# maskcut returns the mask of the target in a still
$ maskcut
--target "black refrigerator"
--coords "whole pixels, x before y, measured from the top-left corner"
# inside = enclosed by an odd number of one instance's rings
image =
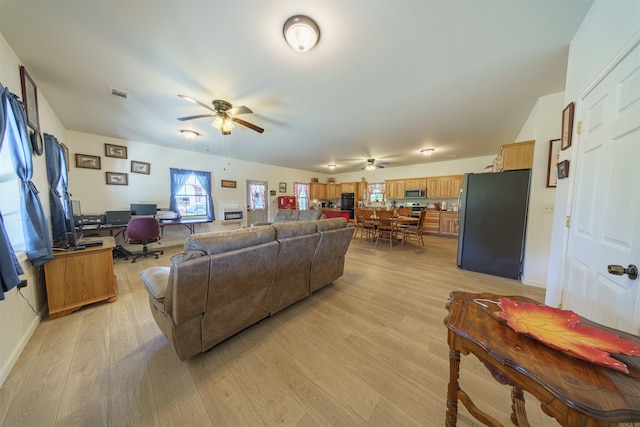
[[[341,202],[340,209],[344,211],[349,211],[349,215],[350,219],[354,219],[354,204],[355,194],[353,193],[341,193]]]
[[[462,269],[519,280],[522,274],[530,183],[530,169],[501,172],[497,173],[465,174],[459,202],[460,222],[457,264]]]

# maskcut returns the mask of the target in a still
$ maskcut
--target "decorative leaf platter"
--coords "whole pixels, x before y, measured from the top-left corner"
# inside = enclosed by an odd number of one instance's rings
[[[502,310],[498,317],[505,320],[509,326],[516,332],[526,334],[548,346],[558,350],[564,351],[580,359],[611,368],[627,374],[629,373],[627,365],[609,356],[612,353],[640,357],[640,346],[611,333],[590,326],[580,325],[579,317],[575,312],[532,303],[525,302],[520,305],[508,298],[500,298],[498,305]]]

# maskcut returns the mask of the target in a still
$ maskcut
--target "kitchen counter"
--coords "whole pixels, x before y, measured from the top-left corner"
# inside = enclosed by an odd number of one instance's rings
[[[333,208],[322,208],[321,210],[322,214],[326,216],[326,218],[334,218],[343,217],[347,219],[348,222],[350,219],[350,211]]]

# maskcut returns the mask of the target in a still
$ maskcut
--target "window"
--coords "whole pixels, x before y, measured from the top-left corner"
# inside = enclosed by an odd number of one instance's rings
[[[178,211],[182,217],[197,216],[202,216],[206,215],[207,198],[208,196],[194,174],[191,174],[184,185],[180,188],[176,194],[176,202],[178,207]]]
[[[19,201],[21,200],[20,183],[18,177],[15,173],[11,158],[8,138],[9,132],[5,132],[4,140],[0,146],[0,211],[2,212],[5,228],[14,250],[17,255],[25,252],[25,241],[23,231],[21,210]]]
[[[385,191],[386,187],[384,182],[380,183],[372,183],[368,184],[369,203],[385,203]]]
[[[298,208],[301,210],[309,210],[309,204],[310,184],[306,183],[294,182],[294,194],[297,199]]]
[[[178,214],[180,218],[188,218],[205,216],[211,220],[215,220],[213,204],[211,197],[211,172],[170,168],[171,180],[171,192],[170,209]]]

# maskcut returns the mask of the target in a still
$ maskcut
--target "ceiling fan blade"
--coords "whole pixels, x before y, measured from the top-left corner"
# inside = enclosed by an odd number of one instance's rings
[[[207,117],[214,117],[218,114],[203,114],[201,115],[196,115],[183,117],[176,119],[180,121],[185,121],[195,119]]]
[[[242,106],[238,107],[234,107],[227,111],[230,115],[234,115],[245,114],[253,113],[253,111],[249,108],[245,106]]]
[[[212,107],[195,99],[185,95],[177,95],[180,97],[191,102],[199,105],[214,112],[216,112],[216,110]]]
[[[245,121],[234,117],[232,117],[232,120],[237,123],[249,128],[259,133],[263,133],[264,129]]]

